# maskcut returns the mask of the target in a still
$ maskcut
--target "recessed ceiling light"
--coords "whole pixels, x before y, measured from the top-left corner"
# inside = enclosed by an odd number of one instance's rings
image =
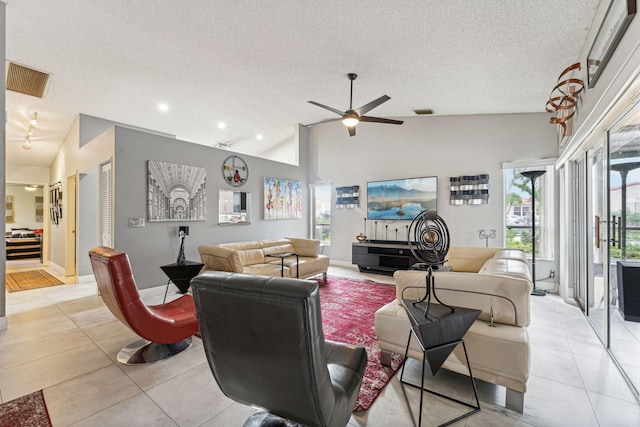
[[[256,137],[257,140],[261,140],[263,139],[263,135],[261,134],[257,134]]]
[[[227,125],[225,124],[227,123],[221,122],[218,123],[218,128],[222,129],[226,128]]]
[[[168,104],[164,103],[159,103],[158,105],[158,109],[161,111],[165,112],[169,110],[169,108]]]

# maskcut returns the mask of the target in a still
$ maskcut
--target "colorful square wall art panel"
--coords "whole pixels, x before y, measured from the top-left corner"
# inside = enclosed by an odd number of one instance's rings
[[[205,183],[206,179],[206,169],[201,167],[149,160],[148,165],[148,222],[173,221],[191,221],[206,220],[207,213]]]
[[[277,219],[298,219],[302,218],[302,189],[300,181],[276,178],[264,177],[264,220]]]

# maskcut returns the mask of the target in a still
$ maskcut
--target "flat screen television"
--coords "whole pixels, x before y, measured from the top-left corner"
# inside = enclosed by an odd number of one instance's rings
[[[437,177],[429,177],[415,178],[367,182],[367,220],[411,220],[424,209],[437,214],[437,192],[438,188]]]

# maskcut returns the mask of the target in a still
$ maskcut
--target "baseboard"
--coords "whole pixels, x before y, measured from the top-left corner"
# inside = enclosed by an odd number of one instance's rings
[[[49,268],[50,268],[59,273],[62,275],[66,274],[65,273],[65,268],[58,265],[51,261],[49,263]]]
[[[330,265],[336,266],[338,267],[353,268],[357,269],[357,266],[348,261],[337,260],[331,259],[330,261]]]
[[[81,276],[77,276],[77,282],[78,284],[95,282],[95,276],[93,275],[83,275]]]

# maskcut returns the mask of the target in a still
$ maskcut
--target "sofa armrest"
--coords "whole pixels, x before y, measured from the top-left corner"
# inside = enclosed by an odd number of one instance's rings
[[[443,303],[451,305],[483,310],[480,319],[490,322],[493,317],[494,323],[499,323],[518,326],[528,326],[530,322],[530,302],[531,282],[525,279],[498,275],[454,272],[440,272],[434,274],[436,294]],[[399,270],[394,273],[397,303],[403,298],[414,299],[420,299],[424,296],[426,289],[426,273],[419,271],[409,271]]]
[[[237,250],[222,247],[213,245],[203,245],[198,247],[198,249],[202,262],[207,270],[213,270],[242,273],[243,271],[243,266],[240,260],[239,254]]]
[[[289,240],[295,249],[295,251],[299,256],[304,257],[308,257],[317,258],[319,254],[320,240],[311,239],[295,238],[288,237],[285,239]]]

